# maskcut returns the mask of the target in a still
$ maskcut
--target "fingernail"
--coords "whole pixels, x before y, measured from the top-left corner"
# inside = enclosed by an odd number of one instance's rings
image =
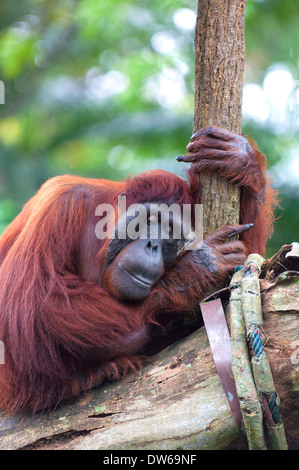
[[[177,156],[176,159],[179,163],[180,162],[184,161],[184,156]]]
[[[240,233],[244,232],[243,231],[247,231],[251,229],[254,225],[253,223],[247,223],[249,224],[245,224],[243,227],[243,230],[242,229]]]
[[[190,141],[198,136],[198,131],[193,134],[192,135],[190,139]]]

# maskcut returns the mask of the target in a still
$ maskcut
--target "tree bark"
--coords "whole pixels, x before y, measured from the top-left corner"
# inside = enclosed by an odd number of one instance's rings
[[[242,449],[242,443],[225,394],[217,374],[206,333],[203,326],[186,338],[167,348],[152,358],[152,364],[147,366],[136,377],[132,374],[120,382],[105,384],[79,399],[73,404],[66,405],[48,414],[39,414],[34,417],[0,419],[0,449],[49,449],[136,450],[175,450]],[[276,389],[280,398],[280,411],[284,423],[289,449],[299,449],[299,289],[299,258],[291,260],[285,257],[288,250],[284,249],[275,259],[266,263],[267,273],[261,281],[262,305],[264,321],[263,330],[267,338],[265,349],[270,363]],[[281,272],[281,266],[291,263],[287,272]],[[223,291],[223,304],[228,294]]]
[[[246,0],[198,0],[197,22],[195,33],[195,98],[193,131],[196,132],[199,128],[214,125],[225,128],[240,135],[242,128],[242,98],[245,57],[244,22]],[[204,236],[227,224],[239,224],[239,205],[240,193],[237,187],[216,175],[206,174],[201,179],[203,188],[202,199],[204,214]]]

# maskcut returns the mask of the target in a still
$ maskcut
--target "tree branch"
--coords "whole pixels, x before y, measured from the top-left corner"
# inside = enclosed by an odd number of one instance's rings
[[[245,56],[244,23],[246,0],[198,0],[197,22],[195,33],[195,97],[193,131],[196,132],[199,128],[214,125],[225,128],[240,135],[242,127],[242,99]],[[217,175],[205,175],[201,179],[203,188],[202,199],[204,210],[204,236],[213,232],[218,228],[227,224],[239,224],[239,205],[240,193],[239,188],[222,179]]]

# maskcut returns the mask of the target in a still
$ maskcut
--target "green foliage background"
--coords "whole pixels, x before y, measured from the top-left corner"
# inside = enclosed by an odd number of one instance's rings
[[[0,105],[0,233],[45,180],[54,175],[68,173],[91,177],[116,179],[148,169],[158,167],[182,174],[182,166],[175,161],[175,157],[183,152],[192,132],[194,76],[193,30],[179,27],[173,19],[178,9],[189,9],[196,13],[196,0],[146,0],[139,2],[128,0],[0,0],[0,79],[5,83],[5,105]],[[298,33],[299,15],[299,4],[297,0],[270,0],[258,1],[248,0],[246,11],[246,37],[247,49],[245,81],[261,84],[269,67],[276,62],[286,64],[296,81],[298,77],[299,49]],[[269,244],[269,256],[282,245],[298,239],[299,220],[298,216],[299,182],[288,180],[290,151],[294,156],[298,147],[298,101],[292,109],[291,124],[282,129],[269,123],[251,119],[244,119],[244,132],[253,136],[269,159],[270,171],[279,163],[279,171],[286,175],[282,184],[274,175],[274,184],[279,186],[281,202],[273,238]],[[172,87],[175,100],[165,96],[165,88]],[[162,46],[154,45],[163,39]]]

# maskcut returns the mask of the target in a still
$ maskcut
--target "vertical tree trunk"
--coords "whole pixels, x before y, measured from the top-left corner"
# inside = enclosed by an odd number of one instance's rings
[[[242,123],[242,97],[245,56],[244,23],[246,0],[198,0],[197,23],[195,33],[195,105],[193,129],[195,133],[199,128],[214,125],[225,128],[235,133],[241,133]],[[239,223],[239,189],[216,175],[205,174],[201,179],[203,187],[202,199],[204,215],[204,236],[212,232],[221,226],[233,223]]]

